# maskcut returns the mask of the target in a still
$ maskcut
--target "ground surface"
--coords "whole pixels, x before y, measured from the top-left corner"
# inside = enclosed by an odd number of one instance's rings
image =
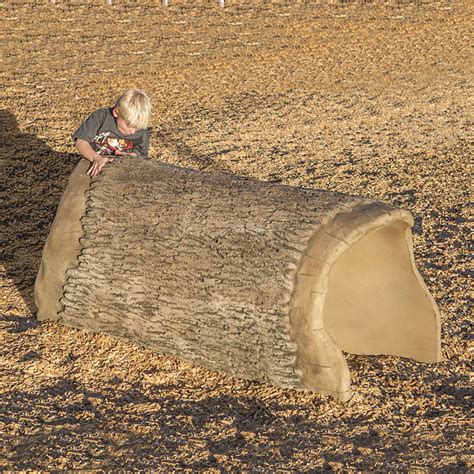
[[[2,227],[1,334],[0,465],[1,469],[154,469],[163,471],[200,470],[304,471],[314,469],[427,469],[466,471],[472,467],[469,427],[470,391],[470,323],[468,313],[467,258],[470,142],[468,133],[472,75],[469,24],[473,14],[469,2],[372,5],[319,5],[309,2],[257,6],[259,2],[234,2],[222,10],[213,2],[187,7],[175,3],[166,11],[158,0],[118,1],[110,8],[102,1],[4,2],[3,6],[1,145]],[[117,93],[133,85],[146,89],[154,100],[152,159],[210,171],[222,170],[288,184],[371,196],[405,208],[415,215],[414,241],[418,268],[441,308],[443,362],[433,366],[393,357],[348,356],[356,395],[346,406],[320,395],[286,390],[230,378],[102,336],[66,328],[54,323],[37,324],[31,295],[44,241],[69,174],[77,160],[69,136],[91,110],[111,104]]]

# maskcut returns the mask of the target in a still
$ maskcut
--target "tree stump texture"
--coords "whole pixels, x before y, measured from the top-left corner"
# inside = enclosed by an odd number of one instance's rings
[[[342,351],[363,354],[392,354],[429,362],[440,361],[440,330],[438,309],[414,265],[411,237],[412,216],[406,211],[370,199],[317,190],[297,188],[224,174],[201,172],[125,156],[105,168],[101,174],[91,180],[86,174],[88,162],[82,159],[71,176],[47,240],[35,287],[38,320],[55,320],[72,327],[102,332],[233,376],[270,383],[277,386],[308,389],[346,400],[350,397],[350,373]]]

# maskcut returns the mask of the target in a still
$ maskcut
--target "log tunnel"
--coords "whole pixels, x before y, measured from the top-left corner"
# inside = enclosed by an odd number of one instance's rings
[[[412,216],[409,212],[367,198],[269,183],[222,173],[207,173],[125,156],[107,166],[101,174],[91,180],[87,175],[88,162],[81,159],[70,178],[45,245],[35,287],[38,320],[57,320],[65,325],[108,334],[231,376],[270,383],[280,387],[305,389],[333,396],[343,402],[351,397],[349,368],[342,351],[359,354],[389,354],[429,362],[440,361],[440,329],[438,309],[415,266],[411,237]]]

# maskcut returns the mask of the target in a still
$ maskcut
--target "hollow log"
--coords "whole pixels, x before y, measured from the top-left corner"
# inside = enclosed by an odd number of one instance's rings
[[[410,227],[414,224],[411,213],[371,199],[318,190],[298,188],[219,173],[207,173],[125,156],[106,167],[101,174],[91,180],[86,174],[88,163],[82,159],[71,176],[47,240],[35,287],[38,320],[55,320],[72,327],[102,332],[232,376],[271,383],[277,386],[307,389],[347,400],[351,394],[349,369],[342,351],[363,354],[390,354],[430,362],[440,361],[440,330],[438,309],[414,265]]]

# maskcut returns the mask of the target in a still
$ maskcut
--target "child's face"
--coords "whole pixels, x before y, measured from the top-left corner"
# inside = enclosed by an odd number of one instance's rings
[[[118,109],[114,107],[112,110],[112,113],[115,118],[116,124],[119,131],[124,135],[131,135],[135,133],[138,129],[129,125],[120,115]]]

